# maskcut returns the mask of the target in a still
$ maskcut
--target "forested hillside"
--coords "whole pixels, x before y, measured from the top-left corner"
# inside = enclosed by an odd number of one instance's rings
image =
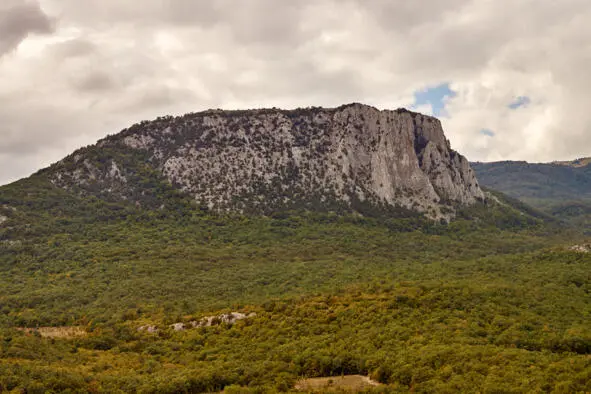
[[[533,163],[509,161],[486,163],[471,163],[482,186],[497,190],[533,206],[559,219],[585,229],[587,233],[591,232],[591,166],[588,159],[580,159],[570,162]]]
[[[591,354],[589,254],[568,249],[578,235],[536,211],[500,195],[459,212],[457,219],[448,224],[431,221],[418,215],[390,218],[304,211],[282,212],[268,217],[214,213],[159,185],[153,198],[177,198],[176,202],[160,209],[148,209],[132,204],[73,194],[52,185],[40,175],[0,188],[2,212],[0,270],[0,387],[4,390],[22,389],[31,392],[194,392],[209,391],[246,392],[291,391],[302,377],[365,374],[384,384],[369,391],[415,392],[588,391]],[[212,327],[193,327],[190,322],[229,312],[239,312],[252,317],[230,324],[214,318]],[[180,332],[170,325],[184,323]]]

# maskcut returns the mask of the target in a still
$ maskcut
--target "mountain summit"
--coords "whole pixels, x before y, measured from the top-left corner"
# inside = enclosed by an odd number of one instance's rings
[[[382,111],[369,106],[355,103],[335,108],[311,108],[291,110],[267,109],[236,111],[211,110],[174,117],[169,116],[142,122],[100,141],[94,146],[81,149],[45,170],[54,185],[84,194],[91,194],[143,204],[151,186],[158,182],[167,183],[212,210],[267,213],[275,210],[303,208],[307,209],[363,211],[368,209],[411,210],[435,219],[452,217],[456,207],[468,205],[485,198],[467,159],[451,149],[438,119],[403,109]]]

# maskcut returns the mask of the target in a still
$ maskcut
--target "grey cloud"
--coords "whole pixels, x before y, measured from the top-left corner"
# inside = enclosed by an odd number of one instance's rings
[[[52,72],[72,89],[82,94],[91,94],[98,95],[104,99],[110,99],[109,94],[133,94],[135,86],[148,84],[148,80],[154,85],[154,79],[170,71],[170,62],[152,53],[154,49],[147,43],[135,44],[135,50],[122,50],[115,45],[108,45],[96,43],[90,38],[79,38],[48,46],[47,51],[48,59],[42,72]],[[64,88],[63,84],[57,88]]]
[[[182,103],[192,103],[195,99],[194,94],[188,89],[180,87],[170,86],[163,83],[158,85],[145,85],[138,89],[128,102],[121,102],[121,112],[127,112],[131,110],[138,112],[147,111],[154,113],[162,113],[162,111],[173,109],[175,104]]]
[[[188,0],[165,0],[160,5],[161,8],[158,10],[167,22],[175,25],[194,26],[210,27],[218,23],[223,14],[223,10],[218,6],[219,2],[214,1]]]
[[[58,61],[64,58],[68,58],[85,57],[92,55],[98,51],[97,45],[86,39],[77,38],[55,44],[50,48],[50,52]]]
[[[362,72],[349,68],[342,69],[329,72],[318,69],[317,64],[299,59],[296,52],[292,57],[284,56],[280,62],[268,62],[259,74],[260,78],[251,82],[242,82],[238,80],[231,81],[228,89],[238,98],[246,102],[249,98],[272,103],[271,97],[292,96],[307,100],[311,100],[315,97],[334,102],[333,98],[338,98],[337,101],[352,101],[363,94],[364,88]]]
[[[76,89],[83,91],[92,93],[106,91],[114,89],[117,85],[116,81],[108,74],[100,71],[96,71],[85,75],[78,79],[73,82]]]
[[[247,2],[241,2],[239,7],[235,6],[236,2],[226,1],[226,5],[234,10],[225,21],[233,32],[237,41],[248,43],[256,43],[279,44],[292,47],[303,43],[312,37],[314,33],[304,31],[301,26],[301,21],[305,16],[305,11],[314,4],[311,0],[281,2],[273,0],[258,0]],[[266,15],[268,18],[261,19],[259,15]]]
[[[431,24],[442,20],[448,15],[458,15],[462,8],[471,2],[468,0],[438,0],[426,1],[386,0],[349,0],[360,10],[368,13],[387,30],[402,32],[406,32],[417,27]],[[425,28],[424,33],[428,35],[431,32]]]
[[[62,109],[58,111],[49,103],[39,105],[30,100],[11,102],[9,98],[3,97],[0,101],[0,119],[2,120],[0,130],[0,154],[17,156],[41,154],[44,150],[56,148],[63,144],[64,140],[77,137],[77,134],[84,130],[81,114],[74,116]],[[34,114],[28,112],[29,108],[34,108]]]
[[[314,0],[300,0],[296,1],[256,0],[241,1],[229,0],[181,0],[143,1],[140,7],[137,3],[114,0],[87,0],[83,2],[76,0],[50,0],[56,9],[73,19],[83,21],[90,26],[107,28],[115,23],[142,29],[174,28],[195,29],[205,29],[218,28],[227,30],[238,43],[294,45],[300,42],[305,34],[300,27],[302,15],[308,7],[314,4]]]
[[[4,154],[0,153],[0,163],[5,164],[0,167],[0,184],[5,184],[11,182],[16,181],[23,176],[28,175],[34,172],[34,170],[31,166],[31,162],[37,162],[41,159],[44,163],[49,163],[57,161],[59,156],[58,155],[46,157],[40,157],[40,155],[20,155]]]
[[[48,34],[54,32],[54,21],[47,15],[43,11],[37,1],[29,0],[3,0],[0,4],[0,56],[15,49],[29,34]]]
[[[220,14],[216,5],[220,1],[198,0],[154,0],[142,1],[141,3],[115,0],[86,0],[82,2],[78,0],[47,0],[51,5],[69,20],[80,22],[92,27],[106,27],[110,24],[122,25],[126,24],[144,27],[158,25],[188,25],[209,27],[216,23]]]

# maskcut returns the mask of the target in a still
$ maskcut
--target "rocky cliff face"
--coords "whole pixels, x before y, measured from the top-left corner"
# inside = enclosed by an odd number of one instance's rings
[[[143,122],[99,142],[92,156],[82,149],[54,166],[50,176],[53,183],[61,187],[100,191],[118,198],[133,199],[142,194],[141,186],[134,181],[137,169],[129,163],[129,153],[140,153],[149,167],[176,187],[211,209],[250,212],[265,212],[285,208],[332,209],[336,207],[352,210],[370,206],[386,209],[400,207],[424,213],[433,218],[451,217],[455,207],[485,199],[467,159],[451,149],[438,119],[405,110],[383,111],[362,104],[351,104],[332,109],[314,108],[286,111],[274,109],[239,111],[208,111],[177,117],[163,117],[151,122]]]

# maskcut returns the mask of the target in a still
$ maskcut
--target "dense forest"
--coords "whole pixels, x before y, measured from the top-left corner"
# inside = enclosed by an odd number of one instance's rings
[[[463,210],[450,224],[427,221],[418,217],[390,218],[300,211],[282,212],[266,217],[212,213],[179,197],[173,208],[150,209],[68,193],[35,176],[0,189],[0,215],[6,218],[0,230],[0,391],[33,393],[58,392],[260,392],[293,391],[301,378],[363,374],[384,385],[367,388],[367,392],[582,392],[591,391],[591,297],[591,257],[584,247],[572,251],[571,246],[585,241],[578,232],[499,193],[487,203]],[[249,317],[232,323],[215,317],[209,325],[190,323],[229,312],[240,312]]]

